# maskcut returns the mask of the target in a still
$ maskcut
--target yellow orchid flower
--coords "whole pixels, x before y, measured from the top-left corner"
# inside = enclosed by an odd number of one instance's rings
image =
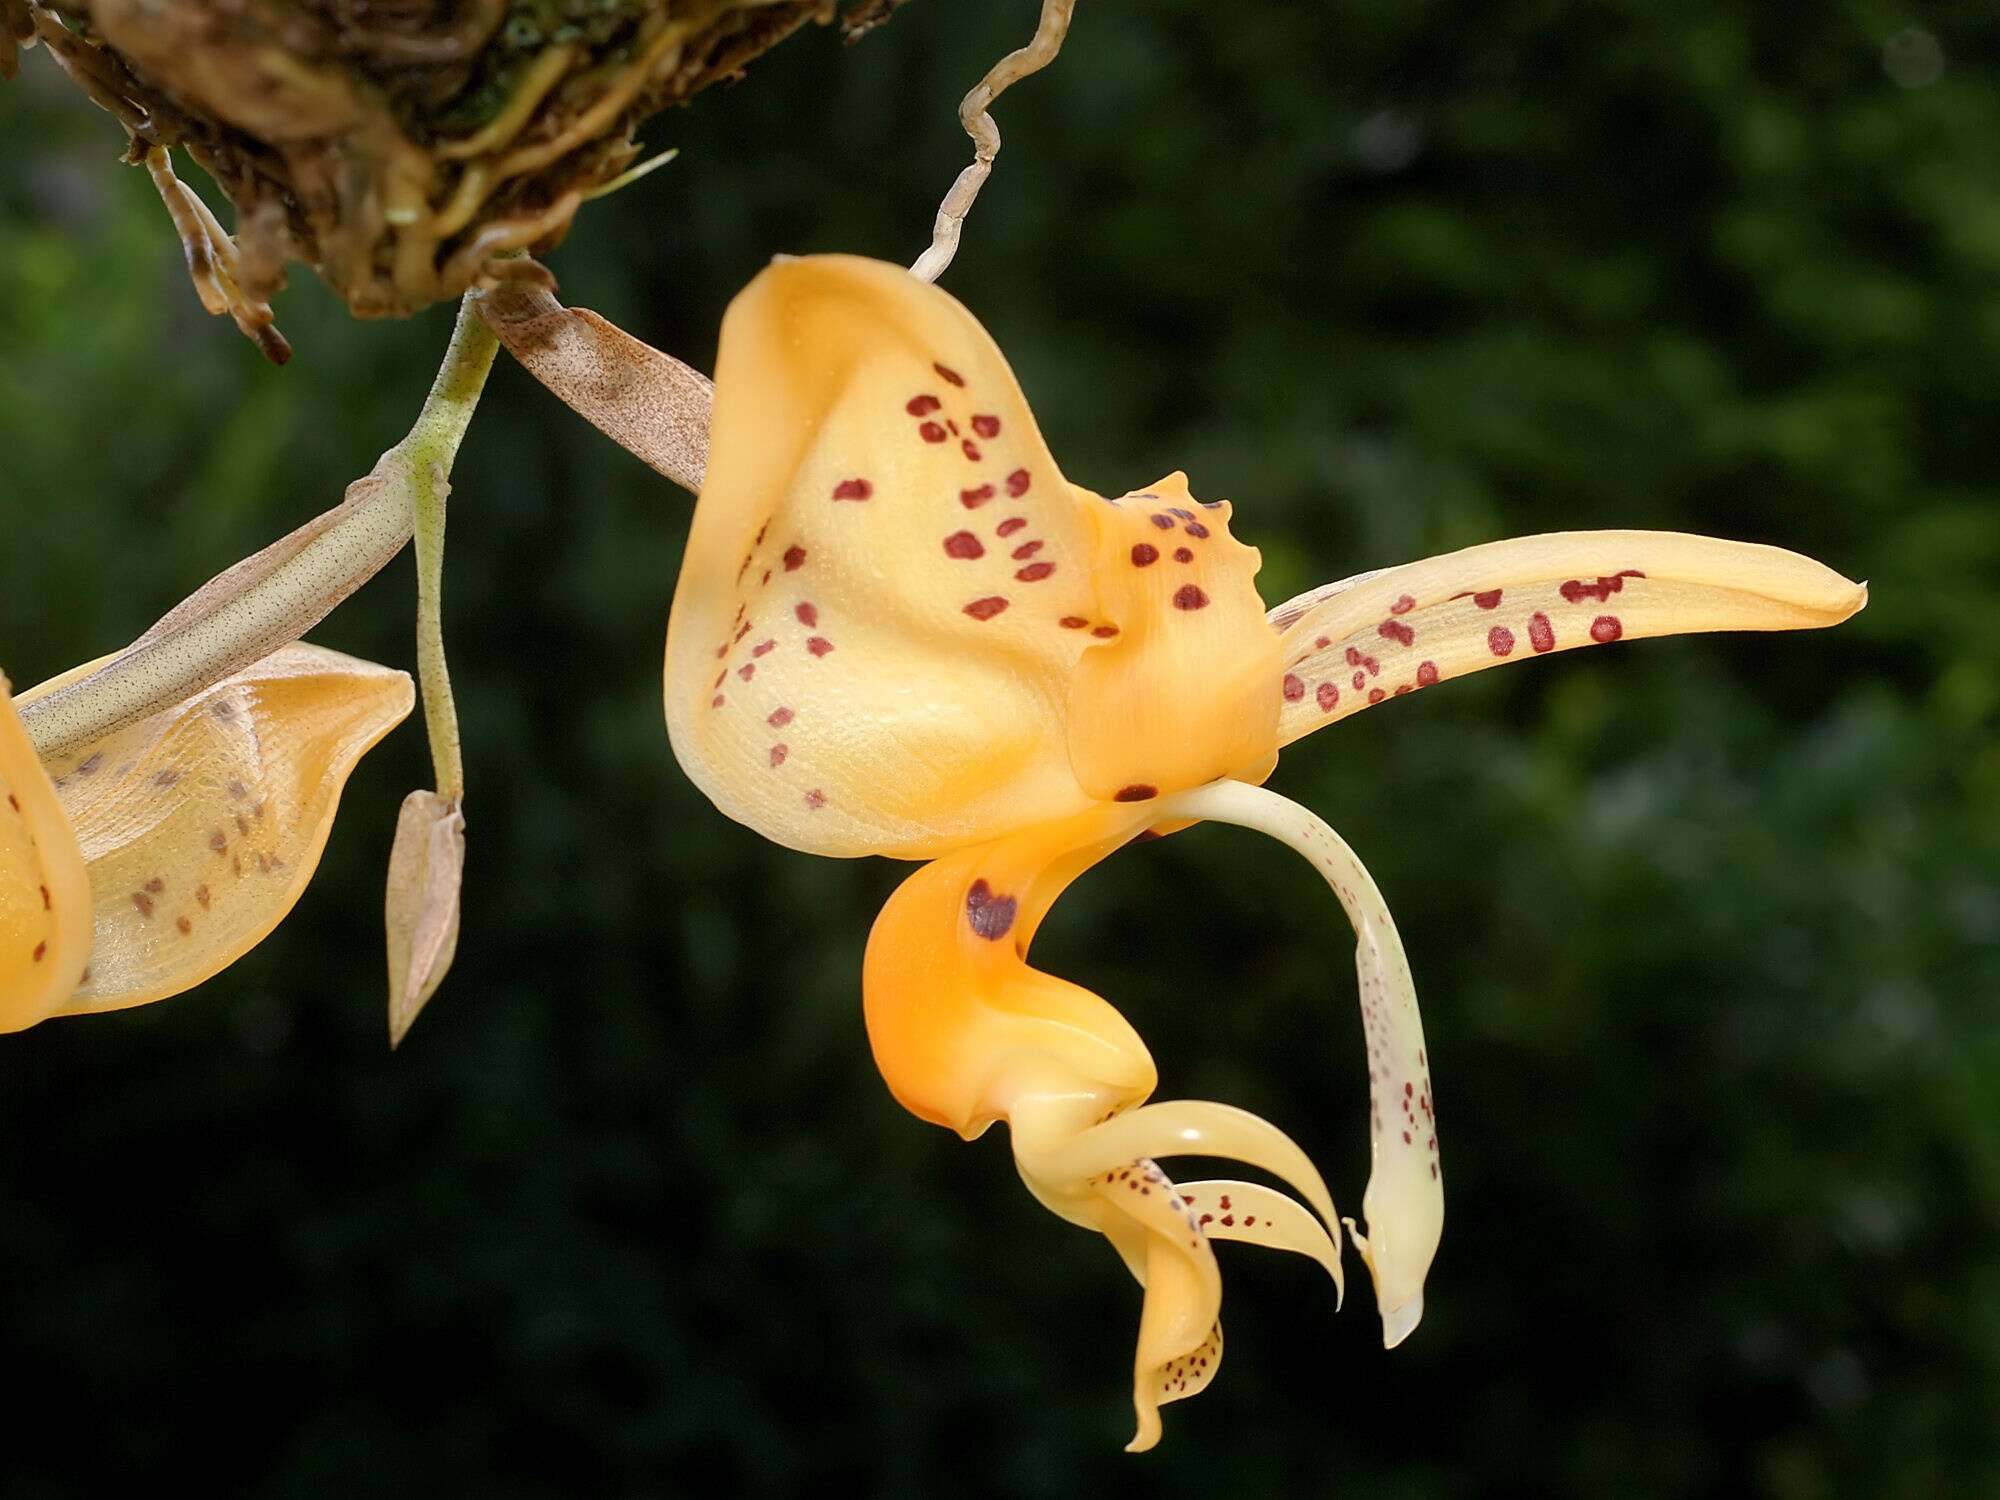
[[[263,939],[297,902],[319,861],[345,782],[362,755],[410,712],[415,694],[407,674],[302,643],[285,647],[164,709],[45,757],[38,755],[16,711],[87,677],[103,663],[90,663],[14,698],[0,680],[0,962],[0,1030],[20,1030],[53,1015],[91,1013],[139,1005],[181,993],[217,973]]]
[[[708,465],[671,613],[665,668],[666,719],[679,762],[722,811],[781,844],[816,854],[929,860],[892,895],[870,934],[862,980],[868,1036],[885,1080],[904,1107],[969,1139],[1005,1120],[1026,1186],[1051,1211],[1106,1236],[1145,1289],[1135,1366],[1136,1450],[1158,1441],[1160,1405],[1202,1390],[1220,1361],[1218,1238],[1305,1253],[1340,1281],[1339,1220],[1320,1176],[1301,1149],[1267,1122],[1216,1102],[1147,1103],[1158,1073],[1134,1029],[1099,997],[1026,962],[1036,927],[1066,885],[1127,841],[1208,818],[1258,828],[1291,844],[1324,875],[1354,925],[1369,1076],[1373,1169],[1357,1233],[1391,1346],[1414,1328],[1442,1223],[1442,1182],[1432,1081],[1410,971],[1385,904],[1358,859],[1324,822],[1260,787],[1282,745],[1367,707],[1484,668],[1612,641],[1688,631],[1812,629],[1861,609],[1866,590],[1813,561],[1777,549],[1660,532],[1576,532],[1495,543],[1333,584],[1267,613],[1254,587],[1259,554],[1231,537],[1229,505],[1193,500],[1182,473],[1113,499],[1066,482],[998,348],[962,305],[897,266],[828,255],[774,263],[735,300],[723,324]],[[1306,1202],[1238,1180],[1175,1184],[1155,1162],[1183,1153],[1240,1160],[1291,1183]]]

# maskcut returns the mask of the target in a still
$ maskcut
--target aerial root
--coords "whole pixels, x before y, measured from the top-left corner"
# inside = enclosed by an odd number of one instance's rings
[[[167,149],[150,145],[143,150],[143,161],[181,239],[191,279],[206,311],[215,316],[228,315],[271,363],[283,365],[290,357],[291,347],[274,325],[274,315],[269,303],[251,298],[242,289],[241,261],[234,241],[199,196],[175,175]]]

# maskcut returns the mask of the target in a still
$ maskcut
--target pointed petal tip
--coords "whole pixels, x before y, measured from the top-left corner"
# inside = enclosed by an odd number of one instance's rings
[[[1424,1308],[1423,1293],[1419,1292],[1395,1308],[1382,1309],[1384,1349],[1393,1349],[1403,1342],[1416,1328],[1421,1320]]]

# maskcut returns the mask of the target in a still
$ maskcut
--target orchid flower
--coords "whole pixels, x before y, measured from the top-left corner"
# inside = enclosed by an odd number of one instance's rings
[[[927,860],[890,898],[868,939],[862,983],[867,1035],[890,1092],[912,1113],[971,1139],[1004,1120],[1024,1184],[1050,1211],[1107,1237],[1144,1289],[1134,1373],[1137,1451],[1159,1440],[1159,1407],[1204,1389],[1221,1361],[1219,1239],[1308,1255],[1340,1285],[1340,1218],[1307,1153],[1270,1123],[1219,1102],[1150,1103],[1158,1072],[1138,1034],[1104,999],[1028,963],[1036,928],[1067,884],[1129,841],[1208,819],[1253,827],[1291,845],[1321,873],[1353,925],[1369,1084],[1372,1169],[1354,1242],[1371,1274],[1387,1346],[1415,1328],[1444,1216],[1437,1111],[1410,967],[1381,895],[1353,851],[1317,816],[1261,787],[1283,745],[1362,710],[1472,672],[1590,645],[1689,631],[1815,629],[1862,608],[1866,589],[1806,558],[1773,548],[1663,532],[1570,532],[1498,542],[1332,584],[1267,612],[1254,587],[1260,555],[1233,537],[1228,503],[1195,500],[1181,472],[1112,498],[1064,479],[1000,350],[952,297],[895,266],[837,255],[776,262],[734,301],[723,323],[707,466],[672,608],[664,674],[667,725],[678,760],[719,809],[778,843],[815,854]],[[1183,1154],[1232,1159],[1288,1182],[1298,1197],[1240,1180],[1174,1182],[1157,1163]],[[608,430],[669,398],[630,392],[575,404]],[[578,323],[564,358],[619,358],[600,324]]]
[[[410,712],[415,696],[407,674],[302,643],[288,646],[123,728],[38,756],[17,712],[98,669],[93,662],[11,699],[0,682],[0,978],[0,1030],[20,1030],[53,1015],[97,1013],[170,998],[211,977],[263,939],[297,902],[317,865],[347,778],[362,755]]]

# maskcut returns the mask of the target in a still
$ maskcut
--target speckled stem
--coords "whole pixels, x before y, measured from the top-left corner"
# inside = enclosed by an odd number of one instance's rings
[[[399,552],[412,533],[413,510],[447,475],[497,348],[481,320],[462,309],[458,326],[430,396],[407,438],[384,454],[370,474],[351,484],[341,504],[214,578],[99,670],[45,696],[22,710],[23,726],[44,760],[186,699],[304,635]]]

